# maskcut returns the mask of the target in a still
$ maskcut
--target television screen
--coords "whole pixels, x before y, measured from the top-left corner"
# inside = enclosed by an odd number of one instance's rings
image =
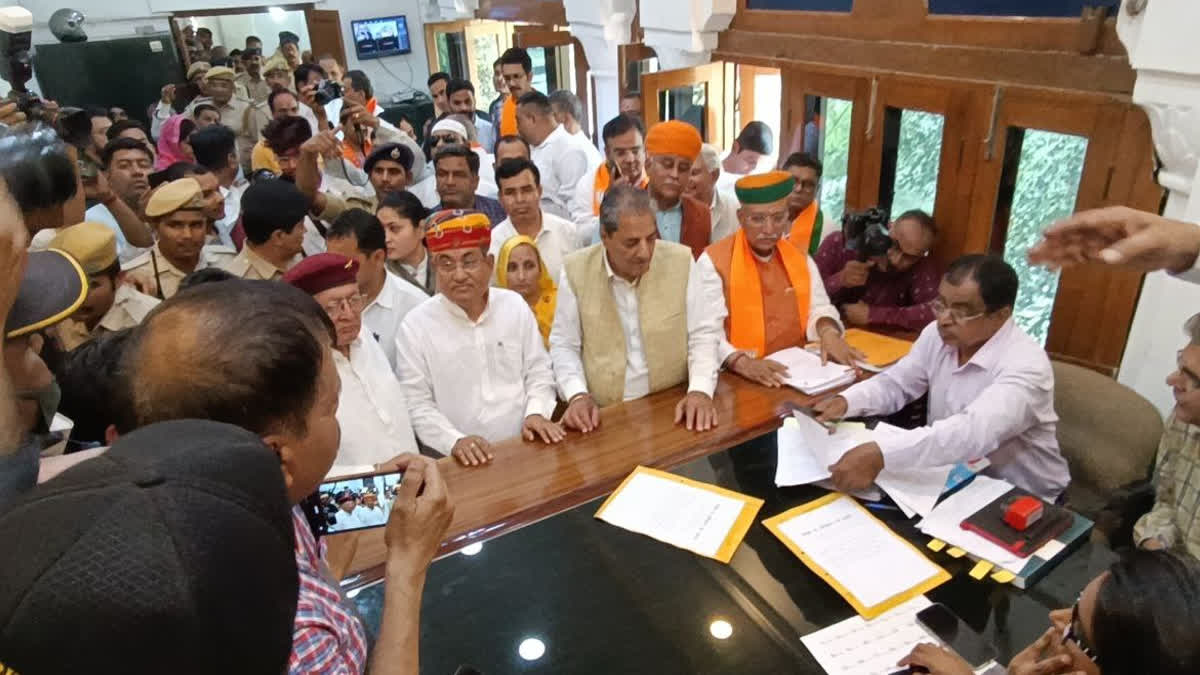
[[[351,21],[351,25],[358,60],[411,53],[411,48],[407,24],[405,15],[392,17],[378,18]]]

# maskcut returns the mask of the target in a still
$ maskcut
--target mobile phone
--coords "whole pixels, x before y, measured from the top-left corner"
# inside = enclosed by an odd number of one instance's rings
[[[402,481],[403,471],[341,477],[321,484],[315,493],[305,500],[305,510],[310,516],[310,520],[315,517],[314,529],[316,534],[334,534],[385,526],[397,491]]]
[[[615,180],[620,178],[620,172],[618,167],[616,163],[610,160],[606,162],[608,171],[610,176],[610,180]]]
[[[977,669],[996,658],[997,654],[994,648],[943,604],[936,603],[918,612],[916,616],[918,623],[966,661],[973,668]]]

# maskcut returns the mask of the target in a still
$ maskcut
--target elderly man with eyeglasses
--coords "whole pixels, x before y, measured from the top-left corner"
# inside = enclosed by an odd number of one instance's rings
[[[848,416],[889,415],[927,393],[930,402],[926,426],[875,437],[875,441],[852,448],[831,468],[834,485],[849,493],[868,487],[884,467],[897,470],[943,466],[987,458],[991,464],[983,473],[1005,480],[1045,500],[1055,502],[1070,482],[1068,464],[1060,452],[1057,438],[1053,371],[1045,350],[1013,321],[1013,306],[1018,292],[1018,277],[1012,267],[998,256],[967,255],[952,263],[942,281],[932,309],[938,320],[923,331],[909,354],[886,371],[816,405],[821,420],[830,421]]]
[[[938,294],[939,272],[937,263],[928,255],[936,242],[937,228],[932,217],[920,210],[911,210],[900,215],[887,229],[893,245],[885,255],[860,260],[859,251],[849,248],[843,232],[834,232],[824,239],[813,256],[833,304],[839,307],[847,325],[919,332],[935,319],[931,306]]]
[[[337,253],[320,253],[303,259],[284,274],[283,280],[312,296],[330,318],[336,332],[332,353],[340,384],[336,417],[341,430],[337,456],[328,475],[335,476],[371,471],[403,453],[417,453],[418,449],[403,392],[384,351],[373,334],[363,326],[362,315],[365,303],[357,278],[359,262]]]
[[[410,311],[404,318],[397,338],[398,370],[414,427],[422,444],[442,454],[451,455],[463,466],[481,466],[493,460],[492,443],[522,435],[526,440],[556,443],[564,438],[562,427],[550,421],[557,402],[551,364],[536,320],[524,298],[516,292],[490,286],[495,258],[489,254],[491,222],[482,212],[455,210],[436,213],[427,220],[425,240],[437,278],[438,294]]]

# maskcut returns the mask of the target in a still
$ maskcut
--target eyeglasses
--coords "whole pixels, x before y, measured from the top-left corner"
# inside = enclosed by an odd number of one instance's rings
[[[939,297],[932,302],[931,308],[936,317],[948,315],[954,323],[960,324],[964,324],[984,316],[988,314],[987,310],[973,315],[966,315],[963,310],[951,308]]]
[[[1090,660],[1095,664],[1099,665],[1099,658],[1087,642],[1083,632],[1082,626],[1079,615],[1079,604],[1077,601],[1073,607],[1071,620],[1064,630],[1062,640],[1062,644],[1072,643]]]
[[[760,228],[765,227],[770,224],[781,227],[788,225],[788,215],[786,210],[769,213],[759,213],[751,214],[746,216],[746,223],[751,226]]]
[[[465,257],[459,261],[457,261],[447,256],[442,256],[436,260],[436,266],[439,272],[449,274],[454,273],[457,269],[461,269],[468,274],[473,273],[481,267],[484,261],[482,257],[477,256]]]
[[[459,144],[459,139],[455,136],[435,134],[431,136],[430,143],[431,146],[435,146],[439,144]]]
[[[1200,378],[1183,364],[1182,359],[1183,352],[1182,350],[1177,353],[1177,371],[1184,376],[1185,384],[1184,391],[1189,392],[1200,389]]]
[[[349,297],[325,303],[322,307],[329,316],[337,316],[341,311],[347,311],[354,312],[359,311],[364,307],[365,299],[362,295],[357,294]]]

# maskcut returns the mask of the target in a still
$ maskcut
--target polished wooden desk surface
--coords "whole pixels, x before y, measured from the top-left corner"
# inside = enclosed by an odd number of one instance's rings
[[[683,386],[603,409],[600,429],[589,434],[571,432],[561,444],[549,445],[513,439],[493,445],[494,462],[482,467],[464,467],[449,456],[438,461],[457,509],[439,555],[446,555],[474,542],[486,540],[566,510],[612,491],[638,465],[667,469],[734,446],[779,428],[791,405],[809,405],[817,399],[790,388],[773,389],[754,384],[732,374],[722,373],[714,398],[719,414],[719,427],[707,432],[694,432],[674,423],[674,408],[686,391]],[[326,537],[332,569],[343,569],[346,575],[360,575],[359,583],[381,578],[386,552],[381,528]],[[338,565],[337,560],[349,560],[348,564]]]

